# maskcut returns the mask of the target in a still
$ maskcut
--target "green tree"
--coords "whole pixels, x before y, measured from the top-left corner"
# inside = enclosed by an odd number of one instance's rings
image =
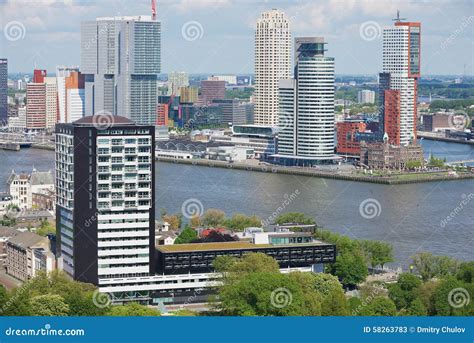
[[[45,218],[43,221],[42,219],[40,226],[36,231],[37,234],[41,236],[46,236],[49,234],[54,234],[56,233],[56,229],[54,225],[47,220]]]
[[[177,230],[181,228],[182,221],[182,217],[179,215],[171,215],[165,214],[162,216],[162,220],[169,223],[171,231],[172,230]]]
[[[420,298],[418,298],[411,302],[411,303],[408,309],[408,310],[407,314],[413,316],[426,316],[427,314],[427,310],[423,302]]]
[[[445,316],[452,316],[467,315],[471,312],[473,307],[469,300],[474,296],[474,294],[471,287],[459,280],[453,277],[448,277],[440,282],[433,296],[433,303],[436,315]]]
[[[334,288],[325,296],[321,306],[322,310],[321,314],[324,316],[346,316],[350,314],[349,305],[342,289],[338,289]]]
[[[342,286],[337,277],[333,275],[325,273],[317,273],[311,274],[312,278],[313,286],[316,292],[322,296],[320,297],[325,297],[334,291],[343,291]]]
[[[211,209],[213,208],[206,210],[203,216],[202,217],[202,221],[205,226],[209,227],[213,227],[224,226],[225,224],[226,219],[225,214],[223,211],[216,209]]]
[[[420,275],[424,282],[434,277],[444,277],[456,274],[459,268],[459,262],[456,260],[446,256],[437,256],[427,252],[422,252],[417,254],[412,257],[413,264],[416,270]]]
[[[242,274],[250,273],[261,272],[279,273],[279,266],[276,260],[269,256],[263,253],[249,253],[247,254],[230,265],[229,271],[233,273]]]
[[[368,258],[370,264],[372,268],[379,266],[383,267],[386,263],[394,262],[393,252],[393,248],[391,244],[385,242],[377,241],[364,240],[360,241],[360,245],[364,253]]]
[[[231,218],[227,220],[226,225],[229,228],[235,231],[242,231],[246,228],[251,227],[260,227],[261,225],[261,219],[254,215],[252,216],[247,216],[243,214],[239,213],[235,213]]]
[[[418,288],[421,286],[422,282],[418,277],[413,274],[407,273],[400,274],[396,283],[389,286],[389,297],[393,300],[399,310],[400,309],[407,308],[411,303],[418,295]]]
[[[201,226],[202,224],[201,217],[197,215],[193,215],[195,216],[192,216],[189,222],[189,226],[192,228],[196,228]]]
[[[334,275],[336,275],[345,287],[352,287],[364,281],[368,275],[368,270],[364,258],[362,254],[358,252],[353,253],[347,252],[338,255],[332,269]]]
[[[405,165],[407,169],[414,170],[412,169],[420,168],[422,166],[422,162],[418,160],[410,160],[412,161],[407,161]]]
[[[305,215],[304,213],[294,212],[287,212],[289,213],[284,213],[279,215],[275,220],[275,224],[279,224],[280,225],[290,223],[292,223],[310,225],[316,225],[316,223],[314,219],[310,217]]]
[[[69,312],[69,307],[64,300],[64,298],[59,295],[53,294],[46,294],[33,297],[30,301],[31,315],[36,316],[67,316]]]
[[[217,256],[213,261],[213,267],[215,271],[223,273],[229,271],[234,263],[237,262],[237,259],[231,256],[227,255]]]
[[[352,297],[348,299],[348,304],[350,309],[350,313],[354,316],[356,315],[360,315],[360,311],[362,308],[362,302],[360,298],[356,297]]]
[[[134,316],[160,316],[160,312],[156,309],[152,308],[133,302],[128,304],[120,306],[112,306],[107,314],[110,316],[127,316],[125,317]]]
[[[363,307],[360,313],[363,316],[395,316],[397,313],[396,307],[392,300],[384,297],[376,297],[371,301],[367,305]]]
[[[175,244],[185,244],[190,243],[199,237],[195,230],[187,226],[186,226],[183,231],[179,234],[174,243]]]
[[[469,261],[471,262],[464,262],[460,264],[459,269],[456,275],[457,279],[463,281],[467,283],[473,283],[474,281],[474,261]]]

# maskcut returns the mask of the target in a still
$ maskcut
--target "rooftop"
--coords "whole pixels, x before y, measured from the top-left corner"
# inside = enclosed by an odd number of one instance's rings
[[[0,226],[0,237],[12,237],[17,235],[20,234],[20,231],[18,231],[10,227]]]
[[[113,126],[122,125],[135,125],[135,123],[126,117],[113,115],[108,113],[102,113],[100,114],[96,114],[92,116],[87,116],[77,120],[73,123],[74,125],[87,126],[94,126],[100,129],[106,129]]]
[[[43,172],[39,172],[35,170],[34,170],[31,175],[30,180],[31,185],[49,185],[53,184],[54,186],[54,178],[51,172],[52,171]]]
[[[48,242],[48,238],[44,237],[28,231],[24,232],[22,232],[9,239],[9,242],[13,244],[24,248],[28,248],[33,246],[43,241],[46,243]]]
[[[287,247],[315,246],[322,245],[327,245],[329,244],[320,241],[316,241],[309,243],[287,244],[278,245],[266,244],[253,244],[249,242],[245,241],[239,241],[235,242],[229,242],[207,243],[176,244],[174,245],[158,246],[156,249],[164,253],[186,252],[199,251],[210,251],[227,250],[250,249],[278,248]]]

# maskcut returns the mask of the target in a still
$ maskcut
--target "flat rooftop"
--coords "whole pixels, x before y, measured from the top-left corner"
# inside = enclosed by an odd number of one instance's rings
[[[308,243],[286,244],[280,244],[276,245],[268,244],[255,244],[245,241],[226,242],[208,243],[174,244],[176,245],[161,245],[156,247],[157,250],[164,253],[187,252],[200,251],[209,251],[249,249],[277,248],[292,247],[304,247],[311,246],[332,245],[318,240]]]

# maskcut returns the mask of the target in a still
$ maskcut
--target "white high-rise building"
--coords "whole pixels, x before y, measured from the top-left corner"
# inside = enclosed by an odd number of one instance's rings
[[[324,39],[320,37],[303,37],[295,39],[295,79],[281,80],[279,88],[279,124],[278,157],[283,159],[285,163],[303,165],[310,165],[335,160],[334,148],[335,144],[334,139],[335,116],[334,111],[334,58],[324,56],[325,46]]]
[[[282,79],[287,79],[291,77],[291,36],[290,23],[283,12],[275,9],[263,13],[257,21],[255,36],[255,91],[254,95],[255,109],[255,124],[259,125],[278,126],[278,93],[279,81]]]
[[[74,67],[58,66],[56,69],[56,76],[58,96],[58,110],[59,114],[58,123],[64,123],[68,122],[66,114],[66,78],[70,76],[71,72],[79,72],[79,67]]]
[[[383,72],[380,76],[380,86],[381,84],[380,97],[381,103],[384,107],[384,132],[388,135],[390,143],[397,145],[408,145],[412,140],[416,140],[417,102],[417,85],[420,74],[420,33],[421,25],[417,22],[401,22],[398,17],[394,25],[383,29]]]
[[[168,95],[175,95],[179,96],[180,94],[180,88],[183,87],[188,87],[189,85],[189,77],[187,73],[185,72],[172,72],[168,74]]]
[[[57,122],[58,108],[58,101],[57,94],[58,96],[56,78],[54,77],[44,77],[44,81],[46,85],[46,129],[52,129]]]
[[[370,90],[362,90],[358,92],[358,103],[362,104],[366,103],[370,103],[371,104],[375,103],[375,92]]]

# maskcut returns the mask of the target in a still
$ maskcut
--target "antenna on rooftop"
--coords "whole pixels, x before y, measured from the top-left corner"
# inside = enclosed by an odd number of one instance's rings
[[[156,20],[156,0],[151,0],[152,17],[152,20]]]
[[[397,10],[397,17],[392,20],[395,22],[400,22],[406,20],[406,18],[400,18],[400,12],[401,11]]]

